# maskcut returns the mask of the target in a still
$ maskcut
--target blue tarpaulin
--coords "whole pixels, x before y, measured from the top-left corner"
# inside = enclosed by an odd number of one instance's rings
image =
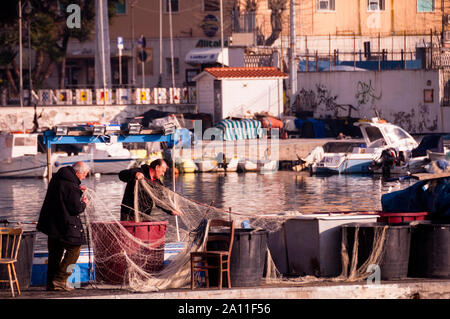
[[[385,212],[401,213],[402,212],[431,212],[431,218],[450,217],[450,178],[437,179],[437,186],[430,186],[430,181],[420,181],[405,189],[389,193],[382,195],[381,201],[382,205],[382,210]]]
[[[307,137],[324,138],[326,137],[324,121],[311,118],[306,119],[302,119],[298,118],[294,120],[294,123],[296,127],[301,134],[302,130],[302,129],[305,123],[308,122],[312,123],[313,126],[314,136],[301,136],[303,137]]]

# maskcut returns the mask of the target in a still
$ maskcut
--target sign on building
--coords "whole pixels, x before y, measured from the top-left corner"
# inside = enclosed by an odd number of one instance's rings
[[[39,99],[38,104],[41,105],[52,105],[54,100],[54,94],[52,90],[39,90],[38,93]]]
[[[96,89],[96,103],[97,105],[108,104],[112,104],[112,90],[110,89]]]
[[[123,105],[124,104],[131,104],[131,89],[119,88],[117,89],[116,90],[116,103],[119,104]]]
[[[92,91],[89,89],[76,89],[75,92],[75,100],[77,105],[91,105],[92,103]]]
[[[150,89],[146,88],[138,88],[136,89],[135,102],[137,104],[150,104],[151,102],[151,100]]]
[[[62,89],[64,90],[57,90],[55,91],[56,99],[56,104],[59,105],[72,105],[73,103],[73,101],[72,90],[66,89]]]

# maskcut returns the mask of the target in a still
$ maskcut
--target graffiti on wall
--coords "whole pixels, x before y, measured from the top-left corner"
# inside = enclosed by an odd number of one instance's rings
[[[320,83],[310,88],[302,88],[299,92],[296,98],[296,109],[297,113],[307,111],[314,112],[314,115],[320,118],[331,116],[354,116],[363,119],[368,119],[378,116],[392,123],[400,126],[409,132],[415,134],[437,132],[440,128],[439,122],[440,116],[436,104],[424,103],[422,100],[415,102],[405,104],[406,100],[411,100],[412,97],[397,102],[398,96],[393,99],[389,97],[383,97],[382,90],[373,79],[367,79],[353,82],[353,90],[348,97],[343,92],[337,91],[338,95],[333,94],[333,83],[324,84]],[[356,111],[351,114],[351,109]],[[340,102],[345,103],[349,104],[340,104]],[[338,101],[338,96],[340,100],[346,101]]]
[[[339,106],[336,101],[339,95],[332,95],[330,90],[326,86],[322,84],[316,84],[316,91],[310,90],[306,90],[302,88],[296,97],[296,104],[295,108],[297,113],[307,111],[316,112],[322,106],[325,112],[331,112],[336,117],[338,114]]]
[[[368,107],[374,112],[378,109],[376,104],[380,99],[381,101],[382,93],[377,94],[370,79],[368,83],[362,81],[358,81],[357,86],[357,91],[355,95],[355,99],[357,100],[357,109],[361,112],[362,109]]]
[[[295,106],[295,110],[297,113],[306,112],[314,112],[317,107],[316,95],[314,91],[312,90],[307,90],[303,88],[299,91],[299,92],[296,97]]]
[[[407,131],[413,133],[417,133],[430,132],[437,131],[438,127],[438,115],[436,114],[435,116],[431,115],[431,111],[429,105],[419,103],[418,108],[412,108],[410,113],[404,112],[404,111],[392,113],[393,118],[392,122],[397,125],[401,127]]]

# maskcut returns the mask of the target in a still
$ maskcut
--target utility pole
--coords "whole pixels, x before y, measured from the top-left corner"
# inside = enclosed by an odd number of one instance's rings
[[[29,79],[29,98],[30,104],[31,106],[32,94],[33,87],[32,82],[32,73],[31,75],[32,69],[32,65],[31,58],[32,54],[31,43],[31,20],[32,19],[28,20],[28,59]]]
[[[22,2],[23,1],[19,0],[18,6],[19,14],[19,87],[20,93],[19,91],[20,97],[20,106],[23,107],[23,63],[22,42]]]
[[[445,7],[444,0],[441,0],[442,19],[442,26],[441,41],[441,45],[443,48],[444,44],[445,26]]]
[[[223,2],[224,1],[220,0],[220,20],[221,38],[221,47],[222,63],[222,67],[226,66],[225,65],[224,56],[224,41],[223,24]]]
[[[292,108],[295,100],[295,96],[297,89],[297,74],[296,51],[296,19],[295,0],[290,0],[290,39],[289,56],[290,64],[289,68],[290,76],[289,74],[290,86],[290,107]]]
[[[163,67],[163,63],[162,58],[163,60],[163,55],[162,32],[163,23],[162,22],[163,17],[162,13],[163,9],[163,2],[164,1],[160,0],[159,7],[160,5],[159,20],[159,73],[158,86],[161,87],[162,87],[162,79]]]
[[[170,43],[171,61],[171,65],[172,85],[172,89],[174,89],[175,85],[175,75],[174,56],[173,39],[173,35],[172,16],[172,2],[173,1],[169,0],[169,19],[170,39]]]

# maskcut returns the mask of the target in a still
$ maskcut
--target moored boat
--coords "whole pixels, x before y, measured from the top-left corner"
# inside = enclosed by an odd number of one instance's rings
[[[42,178],[47,176],[47,154],[40,151],[39,144],[39,133],[21,133],[10,133],[0,134],[0,177],[38,177]],[[52,152],[50,159],[52,165],[52,169],[56,171],[63,166],[71,165],[78,161],[88,162],[92,173],[109,174],[113,174],[117,173],[121,170],[134,166],[137,160],[137,156],[132,155],[121,143],[103,144],[105,143],[96,143],[85,146],[83,150],[76,155],[64,152]]]
[[[180,173],[193,173],[197,171],[197,167],[196,163],[192,160],[187,158],[182,158],[180,162],[176,164],[178,169]]]
[[[418,144],[416,140],[402,128],[377,118],[374,118],[370,121],[360,121],[353,124],[359,127],[364,139],[364,143],[352,142],[331,142],[329,145],[325,144],[322,156],[310,165],[310,172],[314,174],[343,174],[366,173],[377,173],[381,172],[381,167],[373,165],[381,160],[385,154],[394,153],[398,159],[403,159],[404,168],[398,165],[399,173],[403,173],[403,170],[408,170],[412,173],[422,169],[424,158],[408,161],[412,158],[411,153],[413,149],[417,148]]]

